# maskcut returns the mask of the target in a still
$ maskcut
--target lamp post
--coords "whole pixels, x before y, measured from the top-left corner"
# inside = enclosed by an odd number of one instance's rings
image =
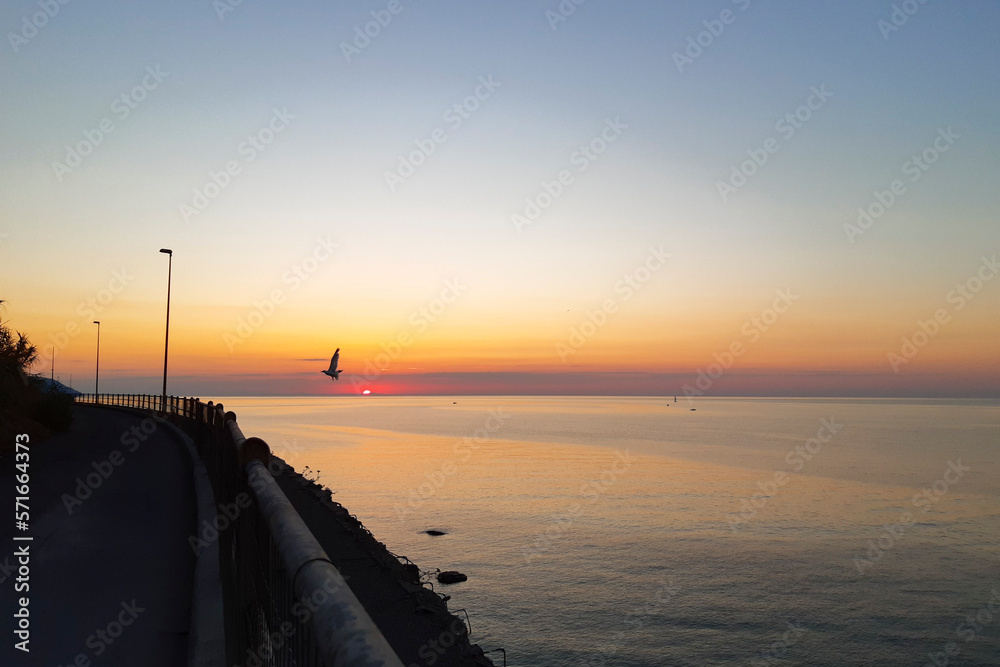
[[[169,327],[170,299],[172,268],[172,249],[161,248],[159,252],[164,253],[168,255],[168,284],[166,314],[165,344],[164,359],[163,384],[161,402],[161,413],[166,411],[167,380],[169,337]]]
[[[50,378],[50,386],[54,386],[54,362],[55,350],[54,345],[50,347],[52,351],[51,357]]]
[[[95,375],[95,395],[99,395],[99,371],[100,349],[100,321],[93,321],[94,324],[98,325],[97,342],[96,368]]]

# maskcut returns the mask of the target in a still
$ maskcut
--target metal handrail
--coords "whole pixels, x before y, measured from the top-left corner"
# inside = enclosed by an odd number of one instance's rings
[[[252,459],[246,467],[250,486],[254,491],[287,572],[291,573],[293,591],[298,599],[314,598],[314,635],[325,664],[380,667],[403,667],[401,662],[304,522],[261,461]],[[327,591],[327,596],[313,596],[320,591]]]
[[[267,664],[315,665],[319,667],[404,667],[394,651],[268,470],[270,447],[261,438],[245,438],[233,412],[226,412],[222,405],[196,398],[137,394],[84,394],[75,398],[78,403],[132,408],[177,416],[194,422],[200,434],[199,445],[219,507],[237,502],[242,494],[250,493],[257,502],[223,529],[219,528],[220,554],[234,553],[233,563],[220,562],[222,577],[228,579],[227,636],[228,662],[243,661],[248,654],[272,655]],[[294,610],[304,600],[309,600],[308,631],[300,632],[285,650],[285,660],[277,657],[273,639],[279,628],[284,631]]]

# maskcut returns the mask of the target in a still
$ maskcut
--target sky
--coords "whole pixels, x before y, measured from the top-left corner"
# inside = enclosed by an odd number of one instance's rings
[[[0,294],[3,320],[29,335],[43,355],[34,371],[54,374],[82,391],[93,391],[99,319],[101,391],[158,393],[162,382],[168,258],[160,249],[172,248],[168,391],[185,395],[468,393],[997,397],[1000,393],[998,218],[1000,8],[994,2],[840,2],[539,0],[380,0],[369,2],[48,2],[9,0],[0,9]],[[344,374],[338,384],[319,373],[339,346]]]

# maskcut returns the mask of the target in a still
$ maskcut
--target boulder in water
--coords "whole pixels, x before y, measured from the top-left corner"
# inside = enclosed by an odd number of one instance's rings
[[[450,584],[464,582],[468,579],[467,575],[457,571],[445,571],[437,574],[437,579],[439,583],[446,584]]]
[[[443,531],[430,529],[432,530],[427,530],[423,531],[424,533],[429,535],[432,536],[439,536],[446,535],[447,533]]]

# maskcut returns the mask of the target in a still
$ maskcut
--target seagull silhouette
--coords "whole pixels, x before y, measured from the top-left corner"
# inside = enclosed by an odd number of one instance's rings
[[[324,374],[329,376],[335,381],[339,380],[339,376],[342,370],[338,370],[340,348],[337,349],[331,359],[329,370],[320,371]]]

